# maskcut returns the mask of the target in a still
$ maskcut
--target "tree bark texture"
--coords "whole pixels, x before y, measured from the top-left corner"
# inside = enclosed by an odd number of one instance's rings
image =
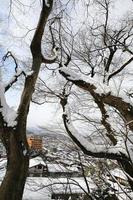
[[[24,152],[28,150],[27,140],[21,137],[22,136],[18,134],[20,133],[8,128],[4,133],[3,139],[4,141],[3,142],[6,148],[7,154],[7,167],[6,174],[0,188],[0,200],[21,200],[22,198],[24,187],[27,175],[29,163],[29,155]]]

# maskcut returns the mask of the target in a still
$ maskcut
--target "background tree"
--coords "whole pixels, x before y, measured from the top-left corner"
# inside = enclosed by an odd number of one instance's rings
[[[56,66],[54,76],[58,83],[56,81],[56,90],[52,83],[48,85],[44,80],[44,84],[45,92],[48,88],[49,92],[59,98],[63,109],[63,119],[66,130],[75,143],[82,149],[84,153],[90,156],[101,158],[107,158],[117,160],[119,164],[125,172],[128,178],[131,187],[133,190],[132,173],[133,175],[132,154],[132,122],[133,118],[132,113],[132,88],[131,84],[132,80],[132,75],[131,64],[133,60],[132,55],[133,44],[132,41],[133,32],[132,19],[132,12],[128,13],[124,16],[115,18],[112,7],[115,2],[108,0],[98,1],[96,0],[92,6],[96,13],[92,15],[88,12],[88,18],[78,33],[74,34],[72,29],[64,33],[63,24],[60,18],[60,24],[59,22],[60,32],[58,31],[60,41],[59,46],[61,50],[61,56],[59,60],[59,66]],[[59,75],[57,69],[59,67],[59,72],[65,79],[63,80]],[[64,40],[66,34],[69,39]],[[87,135],[82,135],[84,131]],[[80,123],[80,121],[85,123]]]
[[[69,94],[64,90],[64,95],[61,100],[61,104],[63,108],[63,118],[64,124],[68,133],[71,137],[84,152],[85,153],[94,157],[116,159],[125,171],[127,174],[131,188],[133,189],[132,176],[133,172],[132,157],[132,149],[131,151],[132,141],[131,139],[132,135],[132,103],[130,100],[129,94],[131,89],[128,81],[131,81],[130,76],[130,64],[133,60],[132,53],[132,38],[133,34],[132,19],[132,15],[128,15],[129,19],[120,19],[120,22],[117,22],[116,26],[111,24],[111,5],[112,1],[106,0],[101,1],[95,1],[96,5],[101,9],[103,18],[100,22],[97,18],[93,20],[93,24],[88,26],[88,28],[84,29],[84,33],[80,36],[78,44],[79,48],[76,48],[73,54],[76,60],[74,64],[70,62],[67,66],[61,63],[60,74],[68,81],[72,83],[80,89],[80,92],[88,92],[88,99],[91,98],[90,106],[92,101],[98,116],[100,122],[103,130],[102,134],[105,140],[103,145],[96,144],[93,147],[92,142],[88,141],[73,127],[68,106],[69,99],[68,101]],[[113,113],[115,123],[118,124],[117,117],[124,129],[114,127],[113,119],[110,118]],[[124,88],[124,83],[126,79],[127,88]],[[88,113],[80,115],[88,117]],[[84,77],[80,75],[82,71],[84,73]],[[128,75],[128,80],[124,75]],[[77,73],[73,72],[75,69]],[[101,13],[99,15],[97,12],[98,18]],[[115,85],[116,89],[113,89]],[[125,96],[123,93],[125,90]],[[99,134],[97,134],[98,138]],[[91,137],[93,141],[93,137]]]

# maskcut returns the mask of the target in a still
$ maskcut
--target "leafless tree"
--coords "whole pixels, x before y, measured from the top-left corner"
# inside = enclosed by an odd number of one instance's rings
[[[130,138],[132,134],[132,112],[133,108],[131,103],[127,102],[121,94],[123,89],[121,85],[125,78],[123,73],[128,74],[130,82],[131,71],[130,66],[133,60],[132,53],[133,44],[132,41],[133,34],[132,19],[132,13],[126,15],[126,18],[118,20],[116,25],[112,24],[111,13],[111,6],[114,2],[109,0],[98,1],[96,0],[94,6],[99,8],[96,18],[89,18],[81,31],[77,35],[73,35],[70,30],[67,32],[68,38],[71,38],[73,42],[65,44],[62,39],[64,36],[62,32],[58,32],[60,40],[61,52],[62,57],[59,60],[59,73],[66,79],[66,83],[64,80],[64,86],[60,88],[61,93],[56,92],[56,90],[47,88],[52,94],[59,98],[63,109],[63,119],[66,130],[75,143],[88,155],[100,158],[108,158],[116,160],[129,176],[128,179],[133,190],[132,176],[133,168],[131,157],[129,153],[132,142]],[[88,144],[85,138],[72,127],[70,116],[72,101],[77,98],[81,104],[81,109],[77,106],[76,114],[80,116],[79,120],[86,121],[90,125],[95,126],[96,137],[100,138],[100,136],[105,143],[101,145],[97,145],[94,141],[94,137],[91,137],[91,132],[89,129]],[[87,103],[88,101],[88,110],[91,106],[98,116],[97,120],[93,119],[90,112],[82,112],[87,110]],[[130,100],[132,93],[130,90],[124,92],[126,97]],[[86,95],[87,101],[83,107],[83,96],[79,96],[82,94]],[[113,121],[112,125],[110,120],[111,116]],[[116,126],[120,126],[118,128],[114,127],[114,121]],[[79,75],[84,75],[82,79]],[[74,113],[76,104],[74,104]],[[113,93],[112,89],[116,88]],[[127,148],[127,140],[129,145]],[[102,20],[99,20],[100,16]],[[129,130],[127,135],[127,129]],[[94,148],[90,148],[93,146],[94,144]],[[68,88],[70,88],[69,93]],[[74,120],[73,116],[72,120]],[[45,87],[46,89],[46,82]]]
[[[53,4],[53,0],[45,1],[41,1],[42,6],[39,20],[33,37],[30,46],[32,57],[32,66],[30,70],[29,69],[30,73],[26,75],[22,70],[21,73],[18,69],[17,60],[13,54],[9,52],[3,57],[3,61],[9,59],[13,59],[15,64],[15,73],[10,82],[6,85],[0,83],[0,137],[6,149],[7,155],[7,169],[6,174],[2,183],[0,187],[0,199],[3,200],[9,199],[13,200],[17,199],[18,200],[22,199],[23,192],[26,179],[27,175],[27,172],[29,164],[29,153],[26,135],[27,115],[28,115],[31,98],[34,91],[35,86],[39,71],[42,63],[48,63],[50,64],[55,62],[56,58],[55,54],[50,58],[44,58],[41,47],[42,38],[45,31],[44,30],[46,26],[47,21],[51,12]],[[16,114],[17,115],[13,114],[9,121],[9,116],[13,111],[10,109],[5,100],[5,94],[18,79],[22,74],[25,76],[24,86],[19,106]],[[14,1],[10,1],[11,3]]]
[[[55,12],[51,13],[53,4],[59,8],[63,5],[62,1],[42,0],[42,7],[39,20],[32,40],[30,46],[32,57],[32,66],[28,75],[23,71],[19,71],[16,57],[10,51],[3,57],[3,61],[10,59],[14,60],[15,68],[15,73],[11,81],[6,85],[0,83],[0,133],[0,137],[6,149],[8,162],[6,175],[0,187],[0,200],[10,199],[13,200],[21,200],[26,179],[29,159],[29,153],[26,135],[27,116],[29,111],[30,102],[32,98],[40,69],[42,63],[46,68],[50,68],[48,64],[56,63],[57,68],[59,68],[59,73],[66,79],[61,85],[61,92],[57,94],[51,90],[49,94],[56,95],[60,100],[61,105],[63,109],[63,120],[66,130],[75,143],[81,148],[84,153],[90,156],[101,158],[108,158],[117,160],[127,174],[130,185],[133,191],[133,166],[131,156],[131,150],[127,155],[127,150],[120,148],[120,142],[127,147],[129,143],[131,148],[131,138],[133,127],[133,108],[132,104],[126,101],[121,95],[121,85],[119,82],[119,77],[123,78],[122,73],[126,72],[131,75],[130,65],[133,60],[133,39],[132,14],[128,15],[128,18],[115,26],[111,24],[110,15],[110,10],[111,0],[94,1],[96,8],[99,7],[102,13],[92,20],[89,19],[89,8],[88,11],[88,26],[78,34],[73,34],[68,25],[64,28],[65,23],[62,18],[66,10],[66,6],[58,14]],[[88,103],[93,102],[92,106],[95,108],[95,112],[100,113],[99,122],[102,127],[104,136],[108,142],[101,145],[92,143],[85,138],[73,128],[68,105],[73,101],[70,101],[71,95],[77,95],[78,91],[83,92],[87,94],[90,101]],[[6,104],[6,108],[11,114],[12,110],[7,105],[5,101],[4,95],[18,79],[22,75],[24,75],[25,81],[20,103],[17,112],[13,114],[14,120],[9,119],[3,108]],[[115,130],[109,120],[109,116],[115,112],[123,124],[125,124],[128,131]],[[44,57],[42,50],[45,52],[45,45],[53,50],[53,56],[49,58]],[[117,84],[117,93],[113,93],[108,87]],[[129,99],[132,98],[132,91],[129,90],[124,93]],[[78,113],[84,117],[92,123],[92,119],[87,115],[83,116],[83,113]],[[77,73],[84,74],[86,79],[77,77]],[[60,52],[57,62],[57,44]],[[49,31],[49,36],[43,34]],[[10,9],[12,6],[12,1],[10,1]],[[65,41],[65,35],[69,38]],[[101,21],[97,18],[102,16]],[[71,1],[66,1],[65,4],[67,4]],[[53,16],[49,19],[50,13]],[[45,82],[45,89],[48,88]],[[76,70],[76,74],[72,72]],[[101,87],[98,86],[100,82]],[[53,72],[56,73],[54,68]],[[66,11],[66,17],[68,17]]]
[[[95,112],[100,112],[101,117],[99,121],[104,129],[103,133],[108,142],[107,146],[105,145],[102,146],[86,140],[78,130],[73,127],[68,106],[68,104],[71,104],[70,98],[71,94],[67,94],[64,88],[64,96],[62,96],[61,103],[63,110],[63,119],[65,127],[69,135],[82,150],[86,154],[94,157],[116,159],[128,175],[128,179],[131,187],[133,190],[133,184],[132,180],[133,168],[131,156],[127,155],[127,151],[125,150],[119,149],[119,142],[120,144],[119,136],[121,139],[121,145],[125,143],[126,134],[126,130],[115,129],[109,119],[111,115],[116,113],[115,117],[121,119],[121,124],[124,128],[124,121],[130,132],[128,138],[128,142],[132,133],[132,120],[133,116],[132,114],[133,108],[130,102],[125,100],[121,93],[122,87],[120,87],[120,91],[116,93],[112,91],[113,80],[116,85],[123,76],[122,71],[130,75],[130,64],[133,62],[132,51],[133,46],[132,41],[133,36],[132,15],[130,15],[128,19],[121,20],[120,22],[117,22],[117,26],[112,25],[110,21],[110,6],[113,1],[106,0],[101,1],[95,1],[102,12],[102,18],[100,23],[98,19],[94,19],[93,24],[84,29],[84,33],[82,32],[78,41],[79,48],[74,49],[73,55],[76,61],[72,62],[71,60],[67,66],[61,63],[59,72],[64,78],[75,86],[81,90],[79,91],[88,93],[88,96],[95,107]],[[84,73],[86,81],[82,78],[78,76]],[[77,74],[72,72],[77,69]],[[128,144],[132,145],[131,140]],[[102,89],[100,92],[100,84]],[[97,14],[98,18],[101,15]],[[88,115],[85,116],[87,120]],[[97,137],[99,137],[98,133]]]

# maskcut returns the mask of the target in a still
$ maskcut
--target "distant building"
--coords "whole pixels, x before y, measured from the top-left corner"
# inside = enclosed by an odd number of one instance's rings
[[[65,200],[69,200],[70,199],[75,200],[79,199],[79,198],[84,200],[85,198],[84,199],[85,195],[85,192],[83,191],[80,193],[73,193],[71,190],[71,193],[61,193],[63,192],[52,193],[51,199],[59,200],[57,199]],[[87,196],[88,197],[87,200],[92,200]],[[68,184],[67,187],[69,186]]]
[[[38,150],[42,151],[42,146],[43,148],[42,141],[42,137],[40,136],[30,136],[30,138],[29,136],[27,140],[30,148],[31,149]]]
[[[28,176],[31,177],[39,177],[46,176],[47,172],[47,166],[44,161],[43,161],[41,157],[37,156],[39,157],[37,157],[30,159],[29,164],[29,169]]]
[[[59,164],[51,163],[53,164],[48,163],[50,164],[47,164],[48,174],[48,176],[56,178],[59,177],[70,177],[74,176],[76,177],[80,175],[80,173],[77,167],[64,167],[63,165]]]
[[[50,177],[54,178],[63,177],[77,177],[81,175],[78,169],[76,168],[78,167],[67,167],[67,168],[60,164],[54,164],[56,163],[49,164],[51,163],[46,164],[42,159],[42,158],[38,156],[39,157],[32,158],[30,159],[29,166],[29,171],[28,176],[33,177]]]

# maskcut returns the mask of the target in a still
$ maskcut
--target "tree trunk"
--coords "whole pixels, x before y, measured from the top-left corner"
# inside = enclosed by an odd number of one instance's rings
[[[26,149],[24,147],[24,143],[25,143],[27,147],[27,141],[22,142],[21,138],[19,134],[19,133],[12,131],[8,133],[9,138],[8,139],[8,143],[6,144],[7,156],[7,169],[6,174],[1,185],[0,190],[0,200],[22,200],[22,197],[25,183],[28,171],[29,159],[28,153],[26,153]]]
[[[27,115],[28,115],[31,98],[34,91],[35,86],[39,71],[42,63],[55,63],[55,57],[53,60],[49,59],[45,59],[42,54],[41,48],[41,44],[42,38],[46,24],[47,20],[52,9],[53,4],[53,0],[49,0],[48,5],[46,4],[45,0],[42,0],[42,9],[40,15],[39,21],[30,46],[31,51],[33,59],[32,68],[30,69],[34,72],[30,75],[26,76],[24,88],[21,97],[21,101],[18,108],[17,112],[18,116],[16,120],[17,124],[16,127],[6,127],[6,123],[3,118],[2,112],[0,112],[0,137],[6,149],[7,153],[7,169],[6,174],[0,188],[0,200],[22,200],[23,192],[26,179],[28,171],[29,162],[29,158],[28,147],[26,136],[26,129]],[[0,108],[2,107],[0,98]]]

